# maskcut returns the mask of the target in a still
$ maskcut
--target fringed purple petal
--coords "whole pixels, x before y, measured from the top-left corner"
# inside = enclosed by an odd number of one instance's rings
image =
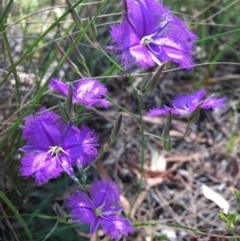
[[[83,125],[81,130],[80,130],[76,128],[72,128],[72,130],[70,131],[68,136],[63,140],[62,144],[62,148],[68,153],[68,157],[71,161],[72,164],[76,164],[76,163],[81,167],[85,166],[90,163],[97,157],[98,153],[97,148],[98,144],[98,140],[97,136],[94,131]]]
[[[150,49],[152,53],[158,59],[160,63],[168,61],[171,61],[179,64],[179,67],[189,69],[193,68],[192,67],[192,60],[191,55],[187,54],[186,54],[185,50],[181,44],[178,44],[171,39],[170,38],[166,39],[162,38],[161,40],[160,38],[161,43],[160,45],[152,44],[148,44],[150,45]]]
[[[20,168],[20,172],[22,176],[27,177],[31,176],[35,178],[38,185],[40,185],[46,182],[50,179],[55,178],[57,178],[63,170],[63,168],[59,164],[57,158],[53,157],[51,159],[44,153],[41,153],[37,154],[28,154],[23,157],[21,161],[22,166]]]
[[[92,204],[92,202],[88,196],[84,192],[80,191],[79,191],[77,192],[76,192],[72,194],[71,195],[66,201],[65,204],[67,207],[73,208],[79,206],[84,206],[86,204],[87,207],[91,207],[89,208],[92,209],[94,208]]]
[[[155,64],[154,60],[152,59],[151,55],[146,47],[142,45],[137,45],[132,47],[127,50],[130,54],[137,64],[138,65],[143,68],[146,69],[154,66]]]
[[[166,115],[168,114],[170,110],[165,108],[154,108],[150,110],[149,111],[147,114],[147,116],[153,116],[151,117],[157,116]]]
[[[141,40],[136,34],[129,26],[126,22],[124,22],[117,26],[112,26],[111,29],[110,33],[111,33],[113,39],[115,40],[116,44],[115,46],[108,46],[107,49],[111,49],[114,50],[121,60],[121,61],[124,65],[126,69],[130,69],[133,65],[133,61],[138,65],[141,67],[146,69],[155,65],[155,63],[151,57],[146,47],[140,44]]]
[[[48,149],[50,145],[51,146],[55,146],[56,144],[60,142],[61,136],[61,132],[64,128],[64,124],[58,115],[51,111],[48,111],[44,108],[42,108],[36,115],[32,115],[25,118],[24,121],[25,123],[23,127],[23,134],[24,138],[28,143],[29,145],[34,146],[38,146],[39,148]]]
[[[156,27],[159,23],[163,15],[166,11],[165,10],[161,5],[160,3],[155,0],[137,0],[139,1],[131,0],[127,0],[127,11],[128,11],[127,15],[129,19],[129,22],[131,22],[132,26],[137,33],[139,37],[141,37],[152,34],[156,31]]]
[[[173,107],[169,107],[165,106],[162,108],[155,108],[150,110],[147,114],[147,116],[152,116],[167,115],[167,114],[170,110],[173,114],[183,116],[188,116],[194,112],[199,105],[204,109],[217,108],[221,107],[226,100],[226,98],[225,97],[221,98],[216,98],[216,97],[212,95],[207,98],[207,99],[203,100],[204,96],[206,95],[206,91],[204,90],[200,90],[192,94],[189,94],[175,97],[171,102],[172,106]]]
[[[24,146],[22,147],[18,150],[25,152],[33,152],[31,153],[36,152],[43,152],[47,149],[36,146]]]
[[[70,214],[73,221],[74,222],[78,222],[78,221],[84,224],[91,225],[93,225],[92,224],[96,217],[93,207],[92,202],[86,194],[80,191],[73,194],[66,200],[65,205],[70,208],[71,208]]]
[[[102,206],[104,212],[110,210],[111,208],[111,206],[115,206],[119,200],[120,198],[120,193],[117,185],[109,179],[110,180],[100,181],[95,181],[92,185],[90,190],[90,194],[91,198],[93,201],[95,208]]]
[[[50,88],[51,88],[55,91],[56,91],[65,96],[69,95],[68,94],[69,86],[65,83],[56,79],[52,78],[54,79],[51,79],[49,84]]]
[[[99,218],[96,217],[93,221],[90,228],[90,234],[92,234],[96,233],[97,230],[99,225]]]
[[[75,81],[74,84],[74,94],[73,99],[76,103],[80,103],[84,105],[88,108],[99,104],[105,107],[106,109],[108,106],[108,102],[104,97],[104,96],[107,92],[107,91],[106,87],[97,80],[95,79],[80,79],[82,80]]]
[[[222,106],[227,99],[226,97],[220,98],[215,97],[215,96],[212,95],[210,96],[205,100],[203,101],[202,108],[204,109],[208,109],[212,108],[213,109],[222,107]]]
[[[126,237],[130,234],[134,233],[134,229],[129,220],[117,215],[115,216],[110,216],[107,218],[99,218],[99,223],[103,230],[104,230],[105,234],[109,236],[113,239],[117,241],[121,239],[122,237]]]
[[[182,109],[186,110],[190,107],[194,105],[196,107],[201,103],[204,96],[205,96],[206,92],[205,90],[200,90],[192,94],[189,94],[175,97],[171,102],[174,108],[178,109]]]
[[[61,165],[64,171],[72,178],[76,177],[75,176],[74,171],[71,164],[71,160],[67,157],[69,156],[63,155],[64,156],[60,157],[61,163]]]
[[[153,37],[154,40],[159,43],[159,45],[161,49],[161,53],[157,56],[161,62],[166,61],[171,61],[177,63],[178,63],[181,68],[191,69],[192,67],[193,61],[191,56],[193,47],[195,42],[197,38],[197,36],[188,30],[185,25],[181,22],[181,20],[176,17],[172,17],[172,19],[165,31],[161,32],[160,30],[160,35],[157,35]]]
[[[110,32],[112,37],[114,41],[117,45],[113,47],[114,50],[114,48],[118,51],[125,51],[123,50],[128,49],[131,47],[139,44],[141,40],[128,24],[126,21],[123,21],[123,22],[117,25],[115,25],[111,26],[111,28]],[[107,48],[109,48],[108,46]]]

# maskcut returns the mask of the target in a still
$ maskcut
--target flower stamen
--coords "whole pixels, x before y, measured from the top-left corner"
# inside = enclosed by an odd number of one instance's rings
[[[50,145],[50,149],[47,153],[47,154],[50,153],[51,153],[51,154],[50,158],[51,157],[55,155],[58,157],[61,153],[63,153],[67,155],[69,154],[63,150],[62,147],[58,146],[53,146],[51,147]]]

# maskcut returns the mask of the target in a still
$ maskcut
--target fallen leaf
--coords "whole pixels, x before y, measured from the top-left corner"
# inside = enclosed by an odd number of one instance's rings
[[[120,195],[120,202],[124,209],[125,214],[128,215],[129,215],[130,211],[130,207],[131,209],[129,201],[122,195]]]
[[[208,199],[215,203],[218,206],[222,209],[225,214],[227,214],[230,207],[229,203],[219,194],[217,193],[213,190],[207,186],[203,184],[201,188],[204,196]]]
[[[164,155],[161,155],[156,148],[154,148],[151,144],[147,142],[147,145],[151,153],[151,161],[150,170],[156,172],[156,171],[158,172],[162,172],[166,170],[167,164],[166,157],[165,159]]]

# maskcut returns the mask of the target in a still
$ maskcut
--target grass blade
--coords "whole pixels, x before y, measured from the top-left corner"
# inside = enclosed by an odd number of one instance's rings
[[[30,241],[34,241],[33,240],[31,233],[21,216],[18,211],[13,205],[9,199],[5,196],[3,192],[0,191],[0,198],[5,202],[15,215],[15,216],[18,220],[24,229],[28,236]]]

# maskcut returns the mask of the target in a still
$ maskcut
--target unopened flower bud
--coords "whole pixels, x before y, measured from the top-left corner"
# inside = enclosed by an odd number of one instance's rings
[[[190,135],[192,131],[192,128],[189,126],[188,126],[185,131],[185,133],[183,137],[186,137]]]
[[[61,46],[57,43],[55,43],[56,46],[59,52],[62,56],[66,53],[65,52]]]
[[[82,23],[80,18],[75,9],[73,9],[72,11],[71,9],[71,14],[74,22],[77,27],[81,30],[83,29]],[[73,4],[72,4],[70,0],[65,0],[69,8],[71,8]]]
[[[66,111],[69,117],[70,115],[71,117],[72,104],[73,88],[73,87],[72,83],[69,83],[69,87],[68,92],[66,104]]]
[[[200,111],[202,107],[202,103],[200,103],[197,107],[192,113],[189,118],[189,121],[191,124],[194,123],[198,120]]]
[[[76,46],[73,51],[74,51],[76,57],[79,62],[79,63],[84,64],[85,64],[85,58],[84,57],[78,49]],[[69,34],[68,37],[69,42],[72,44],[74,41],[73,37]]]
[[[73,71],[74,72],[80,76],[83,77],[84,76],[79,70],[77,66],[70,60],[71,61],[70,63],[68,59],[70,58],[67,58],[68,61],[70,66]]]
[[[95,41],[97,38],[97,29],[94,21],[93,21],[90,26],[89,31],[91,36]],[[88,19],[88,22],[91,22],[92,20],[92,16],[90,15]]]
[[[73,63],[69,57],[66,57],[66,59],[68,63],[72,70],[80,76],[82,77],[83,76],[76,65]],[[61,46],[57,43],[56,42],[56,46],[60,54],[63,56],[65,55],[65,52]]]
[[[118,134],[121,127],[122,121],[122,114],[121,114],[117,117],[117,121],[116,119],[111,135],[110,140],[110,145],[114,143],[116,141],[117,137]]]
[[[159,79],[161,76],[166,65],[166,62],[163,63],[163,64],[159,66],[154,74],[149,81],[148,81],[146,86],[144,90],[143,89],[143,94],[145,95],[153,91],[155,88],[159,80]]]
[[[169,139],[165,139],[163,140],[164,148],[166,151],[170,151],[172,148],[172,143],[170,137]]]
[[[61,101],[59,101],[58,105],[60,114],[65,123],[67,123],[70,119],[70,118],[66,110],[66,109]]]
[[[163,139],[164,146],[165,150],[169,151],[173,148],[172,147],[170,136],[170,130],[172,118],[172,115],[170,111],[169,110],[167,117],[167,118],[163,131],[162,135]]]
[[[58,203],[54,203],[53,207],[56,214],[58,218],[59,222],[64,223],[66,222],[66,219],[65,214],[61,207],[60,207]]]
[[[152,77],[152,73],[148,73],[148,74],[144,76],[140,84],[140,91],[143,93],[147,88],[148,84]]]

